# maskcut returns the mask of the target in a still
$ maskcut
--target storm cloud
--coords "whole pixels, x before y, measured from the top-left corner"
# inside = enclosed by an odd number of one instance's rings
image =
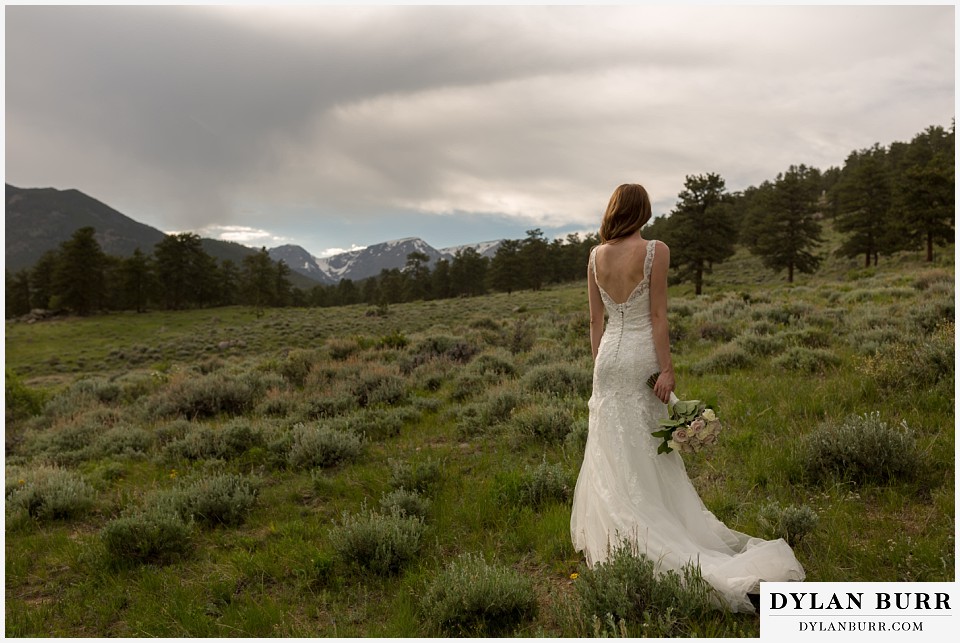
[[[719,172],[732,190],[759,183],[797,162],[823,168],[841,164],[850,150],[907,139],[931,124],[949,126],[954,114],[954,8],[950,6],[673,7],[343,7],[154,7],[12,6],[6,8],[6,178],[18,187],[76,187],[151,225],[167,230],[217,229],[301,240],[311,251],[376,242],[378,230],[360,233],[358,226],[400,216],[427,226],[432,218],[486,218],[557,230],[594,227],[610,192],[619,182],[643,182],[654,197],[656,214],[667,213],[688,174]],[[449,233],[432,243],[463,243],[448,225]],[[328,229],[323,237],[309,231],[323,225]],[[430,241],[429,230],[409,230]]]

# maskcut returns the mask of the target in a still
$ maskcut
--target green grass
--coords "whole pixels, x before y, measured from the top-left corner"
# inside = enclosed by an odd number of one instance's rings
[[[313,636],[415,637],[436,633],[420,610],[418,593],[463,554],[479,555],[530,580],[539,606],[507,633],[525,636],[590,636],[620,627],[589,623],[577,611],[576,573],[582,564],[569,539],[569,502],[550,495],[535,505],[514,489],[545,461],[575,481],[582,455],[564,433],[585,422],[588,391],[580,385],[590,369],[585,284],[577,283],[533,292],[391,306],[387,317],[364,316],[367,307],[270,310],[260,318],[244,308],[116,315],[7,326],[6,367],[17,375],[17,398],[39,400],[6,417],[7,478],[58,460],[96,490],[94,505],[71,517],[40,521],[9,513],[6,528],[6,634],[10,636]],[[739,255],[709,276],[705,295],[695,299],[686,285],[671,288],[672,323],[689,329],[720,321],[733,340],[688,332],[673,346],[680,397],[704,399],[717,410],[725,426],[717,447],[684,457],[688,472],[708,508],[735,530],[761,534],[761,508],[772,503],[810,506],[820,519],[795,549],[811,581],[954,580],[954,373],[926,373],[922,386],[896,376],[916,349],[952,362],[952,346],[931,339],[931,316],[952,308],[952,283],[925,290],[914,285],[930,268],[912,255],[901,255],[864,271],[858,261],[829,258],[818,276],[801,275],[793,286],[762,270],[752,257]],[[259,496],[240,524],[195,526],[189,554],[164,564],[115,566],[102,545],[105,524],[187,479],[211,478],[219,474],[240,474],[258,479]],[[798,449],[804,435],[850,416],[875,411],[891,426],[905,421],[915,433],[923,475],[882,483],[805,479]],[[418,555],[394,574],[379,576],[339,560],[329,534],[345,515],[379,507],[380,499],[395,488],[397,462],[440,471],[423,496],[431,500]],[[243,405],[224,406],[218,415],[177,420],[155,410],[185,382],[207,381],[257,381],[269,388]],[[367,435],[361,454],[320,467],[288,455],[299,422]],[[171,457],[164,449],[177,431],[192,427],[213,438],[237,431],[240,421],[261,437],[193,459]],[[760,622],[754,617],[710,612],[683,626],[697,636],[756,637]],[[116,452],[100,442],[79,451],[57,435],[106,434],[111,422],[146,432],[145,451]],[[748,332],[777,338],[771,353],[755,340],[749,361],[723,361],[716,353]],[[491,426],[464,416],[495,412],[494,396],[515,397],[519,405]],[[465,352],[426,357],[416,351],[450,341],[476,351],[464,364]],[[402,392],[383,405],[356,383],[379,381]],[[952,247],[938,257],[939,269],[952,272]],[[798,369],[775,361],[791,347]],[[327,408],[338,417],[309,417],[316,408]],[[350,342],[352,355],[331,354]],[[804,361],[821,350],[831,359]],[[517,342],[517,327],[534,341]],[[642,623],[626,623],[627,632],[641,631]]]

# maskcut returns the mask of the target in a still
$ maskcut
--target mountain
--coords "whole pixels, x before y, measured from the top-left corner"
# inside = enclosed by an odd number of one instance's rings
[[[318,266],[335,284],[344,279],[359,280],[378,275],[383,269],[403,268],[406,264],[407,256],[414,252],[420,252],[426,255],[431,266],[444,255],[421,239],[417,238],[406,238],[372,245],[362,249],[339,254],[315,260]]]
[[[47,250],[55,250],[79,228],[90,225],[96,229],[95,237],[106,254],[117,256],[130,256],[137,247],[147,254],[167,235],[161,231],[136,221],[101,202],[75,189],[59,190],[52,188],[20,188],[6,184],[6,270],[13,271],[31,267]],[[438,250],[419,238],[411,237],[374,244],[361,249],[322,258],[315,257],[302,247],[295,245],[285,245],[267,250],[273,261],[283,260],[291,270],[291,282],[298,288],[308,289],[318,284],[333,285],[346,278],[355,281],[378,275],[383,269],[404,269],[409,254],[416,252],[425,254],[431,267],[441,258],[452,260],[457,251],[472,248],[482,255],[492,258],[503,240],[490,241],[446,248]],[[203,238],[202,243],[203,250],[220,261],[230,260],[240,267],[244,258],[258,250],[233,242]]]
[[[70,239],[77,229],[87,226],[94,227],[96,239],[106,254],[121,257],[129,256],[138,248],[146,254],[152,253],[154,246],[167,236],[164,232],[136,221],[101,202],[75,189],[60,190],[53,188],[19,188],[6,183],[5,269],[12,272],[33,266],[46,251],[58,249],[61,243]],[[204,252],[221,261],[229,259],[240,267],[245,256],[253,254],[258,250],[232,242],[203,238],[201,242]],[[294,286],[307,290],[318,282],[294,272],[289,278]]]
[[[6,184],[5,240],[6,246],[5,268],[14,271],[32,266],[46,251],[56,249],[79,228],[92,225],[96,230],[95,237],[106,254],[129,257],[138,246],[144,253],[150,253],[156,243],[160,242],[166,235],[161,231],[133,220],[103,203],[75,189],[59,190],[53,188],[23,189]]]
[[[496,240],[464,245],[445,248],[439,251],[450,259],[452,259],[456,252],[472,248],[480,255],[492,259],[495,255],[500,246],[504,240]]]
[[[297,245],[284,245],[267,250],[272,260],[279,262],[282,259],[292,271],[325,285],[337,284],[337,280],[328,275],[318,264],[318,260],[303,248]]]

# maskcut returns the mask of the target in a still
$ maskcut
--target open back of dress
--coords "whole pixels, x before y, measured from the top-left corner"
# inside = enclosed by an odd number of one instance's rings
[[[606,560],[608,553],[626,539],[640,552],[659,564],[661,571],[676,570],[691,562],[699,564],[704,579],[716,590],[719,603],[733,611],[754,612],[746,593],[756,591],[758,581],[802,580],[805,572],[784,540],[766,541],[729,529],[706,508],[688,477],[680,454],[656,454],[660,440],[650,434],[658,428],[658,420],[667,416],[667,408],[644,382],[659,369],[652,334],[649,288],[656,241],[648,241],[643,278],[624,303],[616,303],[600,286],[600,292],[608,318],[594,367],[593,392],[589,402],[589,431],[582,465],[575,491],[571,521],[571,534],[575,548],[584,553],[589,567]],[[590,256],[590,276],[595,280],[595,247]]]

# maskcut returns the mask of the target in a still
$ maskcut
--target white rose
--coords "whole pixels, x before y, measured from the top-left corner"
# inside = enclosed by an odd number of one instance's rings
[[[711,422],[717,420],[715,412],[712,409],[706,408],[702,414],[703,419],[708,422]]]

